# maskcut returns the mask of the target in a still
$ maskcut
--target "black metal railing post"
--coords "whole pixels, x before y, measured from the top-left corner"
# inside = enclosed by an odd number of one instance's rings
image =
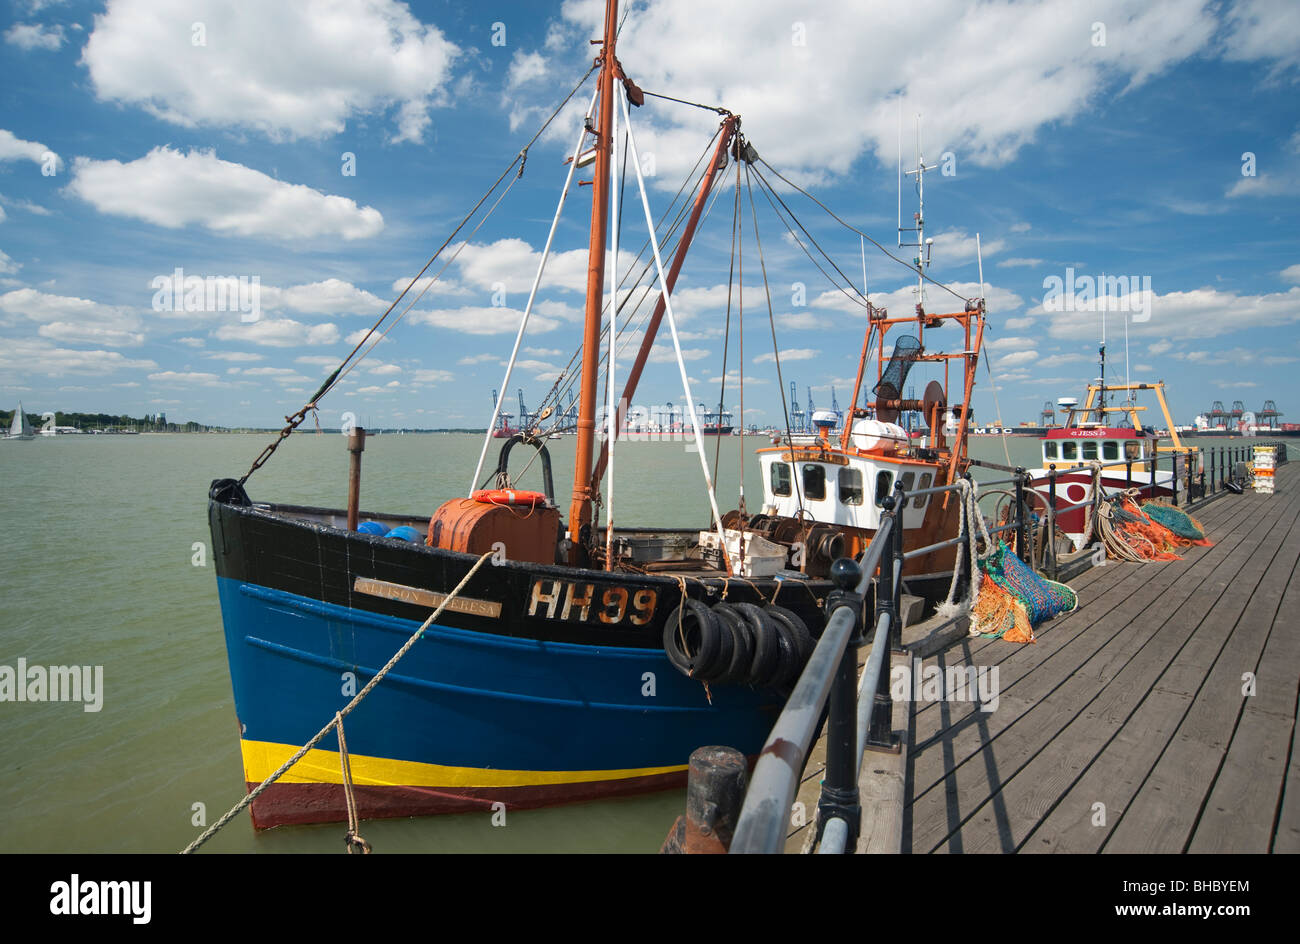
[[[836,670],[828,700],[827,743],[827,764],[818,805],[819,839],[826,824],[833,818],[843,819],[848,831],[844,847],[846,854],[855,851],[861,820],[861,810],[858,783],[859,758],[857,751],[857,651],[863,642],[863,599],[856,591],[863,572],[855,561],[843,557],[832,565],[831,577],[837,589],[829,593],[826,605],[827,621],[840,608],[849,608],[853,615],[853,629]],[[887,709],[892,735],[892,702]],[[881,710],[878,693],[876,711]],[[889,697],[889,688],[886,684],[885,695]]]
[[[879,575],[876,586],[875,623],[884,617],[890,621],[889,636],[891,648],[896,646],[895,639],[901,644],[901,631],[898,625],[898,603],[894,591],[895,575],[902,567],[902,559],[895,552],[903,531],[901,510],[896,496],[888,496],[882,503],[883,510],[882,523],[887,518],[891,521],[892,529],[888,546],[881,555]],[[873,750],[897,752],[899,745],[893,740],[892,721],[893,707],[888,667],[889,663],[886,657],[876,689],[866,744]]]
[[[1056,485],[1057,474],[1055,462],[1049,466],[1048,482],[1049,492],[1049,503],[1052,527],[1048,540],[1051,550],[1050,556],[1051,562],[1051,580],[1057,580],[1059,573],[1059,565],[1057,556],[1056,541],[1057,496]]]
[[[1179,503],[1178,497],[1179,471],[1177,468],[1177,462],[1179,457],[1179,453],[1171,453],[1170,457],[1171,463],[1171,478],[1172,504],[1177,507]],[[1153,487],[1152,497],[1155,498],[1155,492]]]
[[[905,514],[908,500],[905,490],[900,486],[896,486],[896,510],[890,550],[894,559],[894,581],[900,585],[904,563],[904,530]],[[902,629],[900,613],[900,600],[891,585],[891,646],[895,649],[902,649]]]
[[[1016,503],[1016,530],[1017,554],[1022,561],[1028,561],[1028,546],[1025,516],[1025,494],[1024,490],[1026,471],[1022,468],[1017,468],[1016,473],[1015,497]]]

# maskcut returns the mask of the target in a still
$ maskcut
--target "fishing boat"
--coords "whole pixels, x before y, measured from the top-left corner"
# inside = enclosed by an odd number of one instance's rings
[[[587,288],[578,387],[573,485],[566,516],[551,475],[548,420],[567,426],[559,388],[530,425],[504,439],[493,471],[483,465],[501,413],[497,402],[467,494],[432,510],[401,514],[271,503],[251,497],[247,481],[315,407],[354,356],[365,356],[362,341],[240,479],[216,479],[208,492],[208,515],[247,788],[264,782],[372,679],[438,606],[443,612],[345,720],[346,766],[333,732],[250,804],[255,827],[342,820],[348,814],[347,768],[362,818],[542,806],[681,785],[693,749],[723,743],[755,757],[821,631],[831,563],[866,546],[895,481],[907,488],[952,482],[965,471],[965,421],[949,440],[938,417],[968,409],[984,322],[983,300],[964,300],[959,312],[892,318],[863,299],[868,325],[850,416],[842,437],[761,450],[765,507],[752,516],[742,503],[725,515],[719,511],[703,441],[708,424],[696,410],[672,309],[673,288],[710,196],[730,172],[739,183],[761,161],[734,114],[722,108],[709,156],[685,197],[691,204],[667,268],[641,173],[629,109],[647,100],[616,58],[617,1],[607,0],[594,92],[574,148],[559,205],[500,389],[507,389],[574,170],[594,163]],[[712,517],[699,529],[614,526],[614,480],[617,439],[657,334],[666,322],[683,386],[687,430],[696,443]],[[617,163],[626,146],[649,236],[653,306],[616,406],[616,339],[631,322],[616,271],[606,280],[606,260],[617,257],[620,206]],[[912,547],[956,534],[958,502],[918,495],[902,513]],[[931,383],[922,401],[901,400],[902,383],[914,362],[962,361],[961,406],[952,407],[944,386]],[[542,491],[517,490],[510,460],[516,449],[541,466]],[[909,440],[894,423],[903,409],[923,412],[932,431],[925,441]],[[952,548],[911,560],[907,574],[922,578],[952,562]],[[928,351],[926,334],[955,323],[959,354]],[[599,449],[597,397],[602,356],[609,395]],[[898,329],[889,356],[880,353],[889,330]],[[732,419],[718,411],[715,434]],[[377,334],[397,303],[369,331]]]
[[[1041,508],[1056,508],[1056,525],[1079,551],[1088,540],[1090,507],[1072,507],[1092,500],[1099,488],[1103,496],[1136,488],[1144,498],[1165,498],[1174,495],[1174,479],[1185,477],[1188,463],[1196,463],[1198,473],[1203,471],[1203,457],[1199,451],[1182,443],[1165,399],[1163,382],[1109,385],[1103,380],[1089,385],[1082,407],[1075,398],[1062,398],[1059,402],[1067,414],[1063,426],[1047,430],[1040,440],[1042,467],[1027,471]],[[1165,417],[1166,431],[1144,428],[1139,414],[1147,409],[1136,402],[1138,392],[1153,393]],[[1126,393],[1124,402],[1109,406],[1109,393]],[[1168,467],[1152,469],[1152,460],[1168,459]],[[1161,433],[1167,434],[1170,442],[1161,446]]]
[[[21,401],[19,401],[11,422],[9,431],[3,436],[4,440],[24,441],[35,439],[35,432],[24,412]]]

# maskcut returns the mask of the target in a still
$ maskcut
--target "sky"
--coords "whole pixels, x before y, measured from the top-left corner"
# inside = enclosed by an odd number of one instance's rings
[[[1095,376],[1104,318],[1110,380],[1164,381],[1177,423],[1189,423],[1216,399],[1257,410],[1270,399],[1290,422],[1300,414],[1300,4],[1292,0],[793,2],[789,0],[625,2],[618,58],[641,89],[733,111],[765,164],[756,165],[808,230],[792,237],[754,173],[740,197],[742,278],[731,277],[735,168],[729,168],[681,276],[673,306],[693,400],[739,410],[743,374],[745,424],[783,424],[772,338],[800,404],[847,406],[864,338],[861,240],[770,174],[769,165],[900,257],[898,226],[918,209],[914,184],[897,170],[925,155],[925,236],[933,238],[928,276],[956,289],[926,288],[926,309],[946,312],[981,294],[977,234],[990,324],[972,406],[985,422],[1036,420],[1045,402],[1081,394]],[[0,14],[0,402],[6,408],[121,413],[229,426],[273,426],[303,405],[588,71],[605,5],[590,0],[524,3],[202,0],[11,0]],[[394,328],[320,404],[322,426],[356,420],[372,427],[485,427],[492,411],[594,83],[591,78],[530,149],[524,171],[483,224],[477,216],[429,271],[440,275]],[[592,188],[571,188],[508,390],[511,408],[521,387],[531,409],[550,392],[580,342]],[[715,112],[650,97],[631,117],[653,216],[667,210],[718,126]],[[897,318],[917,304],[915,273],[866,245],[866,296]],[[682,380],[665,330],[634,402],[647,408],[684,399]],[[628,172],[621,211],[619,271],[626,274],[647,233],[634,173]],[[615,375],[624,376],[647,303],[627,317]],[[852,285],[828,282],[800,243],[839,281],[809,241],[814,238]],[[961,350],[952,328],[926,334],[932,349]],[[199,280],[213,295],[185,303],[185,288]],[[934,374],[917,367],[908,383],[919,391]]]

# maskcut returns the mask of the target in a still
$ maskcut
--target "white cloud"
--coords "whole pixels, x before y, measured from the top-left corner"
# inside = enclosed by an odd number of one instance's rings
[[[142,333],[104,325],[88,324],[56,321],[41,325],[38,331],[38,335],[58,341],[75,343],[100,344],[111,347],[137,346],[143,343],[145,337]]]
[[[523,313],[513,308],[490,307],[468,307],[451,310],[425,311],[412,311],[408,318],[411,323],[429,325],[469,334],[484,335],[516,333]],[[529,327],[530,332],[544,332],[552,330],[559,326],[559,322],[535,312],[530,316]]]
[[[1287,281],[1300,284],[1300,263],[1288,267],[1280,273],[1282,278]]]
[[[219,352],[208,352],[205,356],[212,359],[235,363],[255,362],[264,359],[264,355],[250,352],[230,351],[223,351]],[[333,362],[333,359],[327,358],[325,359]]]
[[[323,281],[280,289],[263,288],[262,306],[270,308],[284,306],[303,313],[327,315],[362,314],[367,315],[377,315],[387,307],[387,303],[371,293],[361,289],[346,281],[332,278]]]
[[[62,26],[49,26],[42,24],[16,24],[4,33],[6,42],[28,51],[35,49],[56,50],[61,46],[64,40],[64,34]]]
[[[331,344],[337,342],[339,335],[337,327],[331,323],[308,325],[289,319],[263,319],[253,323],[226,324],[219,327],[213,336],[220,340],[249,343],[266,346],[281,347]]]
[[[1231,198],[1241,196],[1259,197],[1276,195],[1289,193],[1295,189],[1296,181],[1273,174],[1262,173],[1257,176],[1243,177],[1236,181],[1225,193],[1225,197]]]
[[[821,355],[821,351],[814,349],[796,349],[781,350],[780,357],[782,362],[811,360]],[[752,360],[756,364],[767,363],[774,363],[776,358],[773,353],[769,352],[758,355]]]
[[[1275,60],[1279,68],[1300,63],[1300,7],[1291,0],[1238,0],[1227,14],[1226,58],[1239,61]]]
[[[154,361],[146,359],[133,360],[127,358],[119,352],[102,350],[76,350],[56,347],[46,340],[12,338],[0,345],[0,371],[14,371],[24,376],[35,374],[50,376],[61,376],[67,373],[97,375],[124,369],[153,369],[158,366]]]
[[[1043,264],[1043,260],[1038,258],[1020,258],[1008,258],[996,263],[1000,267],[1035,267]]]
[[[114,347],[139,345],[145,338],[140,332],[142,321],[136,310],[125,306],[113,306],[78,297],[54,295],[29,288],[22,288],[0,295],[0,311],[42,324],[37,333],[55,340],[76,343],[103,344]]]
[[[437,369],[425,369],[414,372],[411,378],[412,382],[419,383],[440,383],[449,382],[455,379],[455,375],[448,371]]]
[[[203,372],[196,372],[190,371],[180,372],[169,370],[160,372],[149,374],[148,379],[153,382],[168,385],[182,385],[217,386],[221,381],[219,375]]]
[[[242,375],[248,377],[264,377],[281,384],[285,384],[306,382],[309,378],[289,368],[257,367],[243,370]]]
[[[1208,338],[1233,334],[1257,327],[1273,327],[1300,322],[1300,285],[1287,291],[1254,295],[1241,295],[1208,287],[1164,294],[1142,293],[1142,297],[1150,306],[1150,317],[1144,321],[1137,321],[1130,313],[1128,329],[1132,337],[1159,338],[1158,345],[1171,334],[1183,339]],[[1046,313],[1041,305],[1029,312],[1036,317],[1048,319],[1046,327],[1052,337],[1094,341],[1100,336],[1101,313],[1085,311]],[[1108,331],[1123,331],[1123,312],[1109,312],[1107,319]],[[1138,307],[1137,301],[1131,301],[1130,307]]]
[[[45,155],[52,152],[44,145],[38,142],[20,139],[8,130],[0,129],[0,161],[24,159],[40,164],[44,162]],[[56,157],[57,166],[62,166],[62,161]]]
[[[99,99],[137,105],[163,120],[186,127],[252,128],[274,139],[329,136],[342,132],[350,119],[382,113],[395,104],[398,129],[393,139],[418,141],[429,122],[428,110],[441,101],[458,50],[436,27],[420,23],[405,4],[391,0],[315,0],[299,3],[249,3],[238,0],[208,0],[199,8],[140,0],[113,0],[98,17],[81,58]],[[194,21],[202,21],[204,45],[195,45]]]
[[[372,237],[383,229],[383,216],[372,207],[359,207],[352,199],[323,193],[303,185],[288,184],[237,163],[220,160],[213,152],[193,151],[184,154],[161,145],[133,162],[103,161],[77,157],[68,191],[92,204],[100,212],[138,219],[171,229],[197,224],[220,234],[265,237],[286,241],[336,235],[346,240]]]
[[[894,166],[900,113],[906,117],[905,134],[913,132],[912,115],[923,114],[925,153],[932,161],[949,149],[955,153],[959,175],[966,164],[998,166],[1007,162],[1045,126],[1074,121],[1108,90],[1136,86],[1208,46],[1218,23],[1205,0],[1161,0],[1139,5],[1120,0],[1100,0],[1082,5],[1057,0],[971,4],[963,0],[935,0],[908,8],[907,16],[880,16],[872,5],[808,5],[794,13],[786,0],[702,4],[695,0],[659,0],[628,17],[620,35],[620,59],[638,64],[636,80],[645,89],[667,89],[687,100],[723,105],[745,116],[746,131],[763,157],[780,169],[813,175],[847,173],[862,153],[873,153],[883,165]],[[673,122],[652,132],[639,117],[638,143],[657,154],[661,178],[677,181],[700,147],[682,147],[682,134],[706,133],[716,119],[693,109],[655,109],[655,122]],[[593,36],[602,14],[599,3],[569,3],[563,10],[566,19]],[[1091,45],[1092,22],[1106,23],[1106,46]],[[863,49],[892,49],[898,55],[866,56]]]
[[[175,343],[182,344],[194,348],[200,348],[204,347],[206,343],[204,339],[196,337],[182,337],[175,339]]]
[[[525,53],[521,50],[517,50],[512,58],[508,74],[507,87],[512,89],[528,83],[546,75],[547,71],[546,59],[540,54],[535,52]]]
[[[15,274],[21,268],[22,264],[15,261],[0,249],[0,274]],[[0,222],[4,218],[0,216]]]

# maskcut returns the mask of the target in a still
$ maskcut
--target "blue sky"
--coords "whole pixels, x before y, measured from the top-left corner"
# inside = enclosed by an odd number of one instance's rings
[[[152,414],[224,425],[270,425],[299,407],[456,224],[590,65],[602,3],[295,3],[12,0],[0,17],[0,403],[44,410]],[[931,276],[978,295],[973,236],[981,234],[990,317],[989,352],[1004,421],[1035,419],[1045,400],[1077,394],[1094,375],[1102,315],[1087,296],[1046,301],[1053,280],[1133,277],[1107,317],[1109,377],[1123,376],[1126,312],[1133,380],[1165,379],[1178,423],[1222,400],[1257,410],[1266,398],[1300,423],[1300,5],[1288,0],[1112,2],[724,3],[631,3],[618,55],[642,88],[732,109],[763,159],[885,244],[896,244],[898,126],[912,162],[918,112],[926,158],[926,233],[935,238]],[[467,426],[487,423],[591,84],[532,149],[524,177],[428,294],[322,405],[323,425],[351,412],[374,426]],[[822,278],[755,193],[785,376],[823,405],[847,401],[864,329],[862,312]],[[572,192],[515,378],[532,405],[543,398],[579,341],[590,189]],[[733,193],[728,188],[711,211],[679,286],[678,313],[695,400],[719,400]],[[717,124],[711,113],[654,99],[632,114],[656,215],[666,207]],[[746,422],[775,425],[781,413],[763,286],[746,215],[744,362]],[[260,280],[258,320],[242,321],[239,311],[156,311],[154,280],[180,268],[188,276]],[[799,197],[783,194],[837,264],[861,287],[858,240]],[[898,316],[911,309],[914,276],[868,246],[869,297]],[[661,343],[636,401],[647,406],[683,399],[671,348]],[[638,248],[646,230],[630,184],[622,243]],[[981,365],[974,404],[979,417],[995,419],[988,373]],[[739,403],[734,312],[725,403]],[[928,307],[947,310],[943,292],[928,291]],[[903,217],[915,210],[915,194],[904,186]]]

